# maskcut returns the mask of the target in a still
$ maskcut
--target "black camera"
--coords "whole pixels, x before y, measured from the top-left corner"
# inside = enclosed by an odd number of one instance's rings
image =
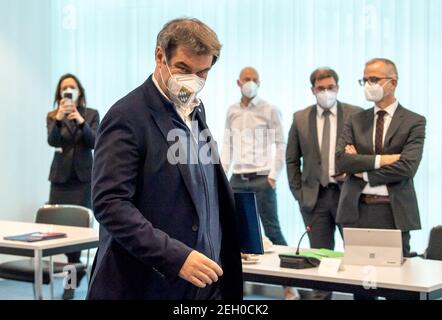
[[[72,92],[65,92],[64,94],[63,92],[63,97],[64,99],[68,99],[72,100],[73,99],[73,95]]]

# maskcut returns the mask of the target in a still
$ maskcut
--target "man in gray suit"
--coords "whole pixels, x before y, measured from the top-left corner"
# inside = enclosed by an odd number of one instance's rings
[[[364,77],[359,83],[365,86],[366,99],[375,103],[375,107],[352,116],[346,124],[337,146],[336,161],[341,171],[348,174],[343,186],[336,220],[344,227],[353,227],[383,229],[398,229],[402,231],[403,251],[406,257],[410,251],[410,231],[421,228],[416,194],[414,189],[413,180],[422,157],[425,135],[425,118],[404,108],[400,105],[395,96],[395,92],[398,84],[398,74],[396,66],[391,60],[376,58],[367,62],[364,73]]]
[[[312,85],[311,89],[318,103],[295,113],[292,126],[290,130],[286,152],[287,171],[290,188],[299,205],[305,225],[310,227],[313,231],[308,234],[311,248],[321,248],[334,249],[335,243],[336,215],[340,193],[339,183],[343,177],[335,174],[339,172],[335,165],[335,151],[337,140],[341,134],[345,122],[350,115],[362,111],[361,108],[343,103],[337,100],[339,78],[336,72],[329,68],[319,68],[312,73],[310,80]]]

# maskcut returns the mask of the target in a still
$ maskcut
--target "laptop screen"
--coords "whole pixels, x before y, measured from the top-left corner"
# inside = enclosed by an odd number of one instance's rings
[[[241,245],[241,252],[249,254],[264,254],[264,250],[262,240],[260,223],[258,213],[255,193],[251,192],[239,192],[234,194],[236,206],[236,213],[238,224],[238,228]]]

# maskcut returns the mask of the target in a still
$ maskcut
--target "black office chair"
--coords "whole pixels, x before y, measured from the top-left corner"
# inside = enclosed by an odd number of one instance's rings
[[[73,205],[45,205],[38,210],[36,217],[36,223],[93,228],[93,217],[92,210],[85,207]],[[22,260],[7,262],[0,264],[0,278],[11,280],[34,283],[34,268],[33,259],[24,259]],[[77,272],[86,272],[89,281],[89,271],[90,250],[87,251],[87,260],[86,265],[79,263],[74,264],[70,263],[66,263],[52,262],[52,256],[48,261],[43,259],[43,284],[50,284],[50,291],[51,299],[53,299],[53,278],[54,274],[60,274],[64,272],[66,266],[74,267]],[[35,297],[35,289],[34,291],[34,299]]]
[[[441,260],[442,262],[442,225],[432,228],[430,234],[428,246],[425,252],[422,256],[423,258],[433,260]]]

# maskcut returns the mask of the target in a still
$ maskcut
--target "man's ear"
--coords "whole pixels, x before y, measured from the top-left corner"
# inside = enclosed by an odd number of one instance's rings
[[[311,88],[312,93],[315,97],[316,95],[314,91],[314,87],[311,87]]]
[[[157,47],[155,53],[155,57],[156,65],[159,66],[163,63],[164,55],[162,49],[159,47]]]
[[[241,84],[240,80],[237,80],[237,84],[241,89]]]

